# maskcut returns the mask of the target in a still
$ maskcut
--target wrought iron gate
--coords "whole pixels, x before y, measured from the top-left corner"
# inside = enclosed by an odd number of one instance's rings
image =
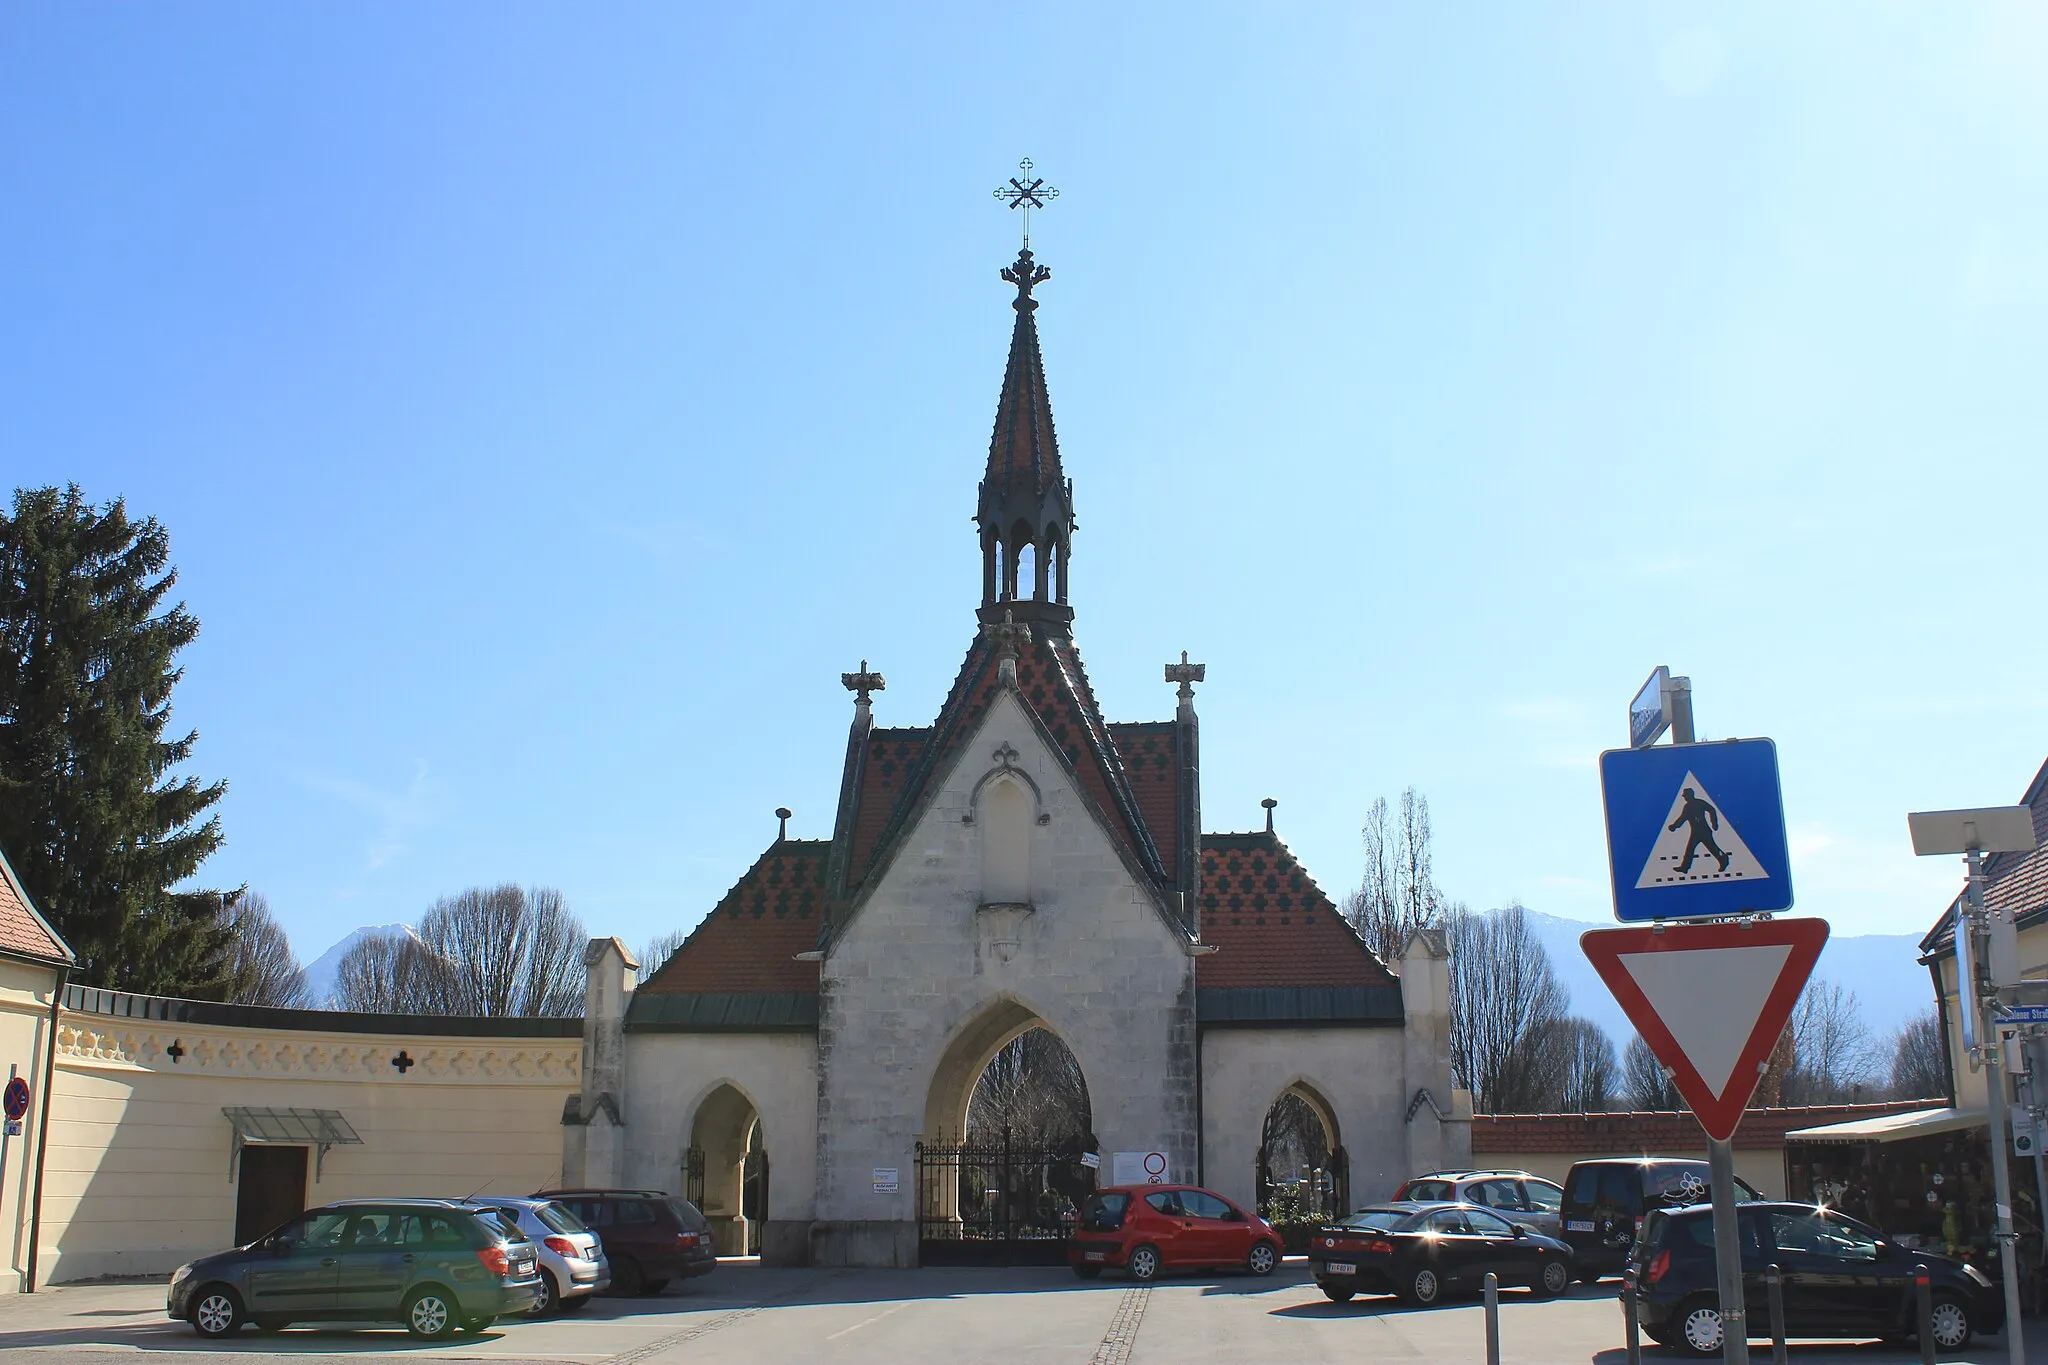
[[[921,1265],[1064,1264],[1066,1240],[1075,1226],[1080,1208],[1096,1187],[1096,1170],[1082,1164],[1081,1146],[1052,1148],[1014,1141],[1007,1129],[998,1137],[949,1143],[917,1143],[916,1172]]]

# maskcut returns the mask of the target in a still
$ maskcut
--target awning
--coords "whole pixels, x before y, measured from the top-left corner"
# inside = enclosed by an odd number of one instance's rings
[[[241,1149],[248,1144],[281,1144],[310,1145],[316,1148],[315,1181],[319,1180],[326,1152],[333,1145],[360,1145],[363,1141],[339,1111],[327,1109],[224,1107],[222,1111],[234,1128],[228,1173],[232,1179]]]
[[[1985,1112],[1941,1108],[1892,1114],[1789,1131],[1785,1135],[1786,1142],[1859,1143],[1886,1143],[1940,1134],[1988,1124]]]

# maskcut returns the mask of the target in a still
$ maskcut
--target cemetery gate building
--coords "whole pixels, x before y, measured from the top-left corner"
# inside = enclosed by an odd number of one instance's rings
[[[1203,832],[1194,662],[1166,665],[1177,694],[1170,718],[1117,722],[1102,716],[1081,658],[1069,603],[1074,494],[1056,441],[1034,316],[1047,271],[1026,247],[1001,276],[1015,287],[1014,329],[976,509],[980,588],[960,557],[965,658],[935,721],[905,728],[875,723],[883,678],[866,666],[842,676],[854,705],[831,839],[776,838],[683,945],[643,983],[615,939],[592,943],[580,1091],[564,1107],[564,1180],[683,1190],[704,1204],[727,1252],[757,1248],[769,1263],[913,1265],[1013,1228],[1017,1154],[960,1151],[972,1091],[1002,1046],[1034,1027],[1049,1030],[1071,1051],[1085,1080],[1097,1173],[1071,1153],[1032,1153],[1030,1178],[1053,1197],[1111,1175],[1119,1154],[1148,1154],[1167,1179],[1202,1183],[1250,1205],[1262,1178],[1262,1123],[1276,1100],[1298,1095],[1322,1122],[1341,1199],[1383,1198],[1407,1174],[1469,1159],[1469,1104],[1450,1087],[1447,955],[1440,934],[1416,934],[1399,963],[1379,962],[1273,830]]]

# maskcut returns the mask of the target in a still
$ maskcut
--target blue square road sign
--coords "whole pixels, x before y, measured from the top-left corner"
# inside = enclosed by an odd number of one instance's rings
[[[1606,751],[1600,761],[1615,917],[1623,922],[1714,917],[1787,910],[1793,903],[1786,830],[1775,745],[1768,738]]]

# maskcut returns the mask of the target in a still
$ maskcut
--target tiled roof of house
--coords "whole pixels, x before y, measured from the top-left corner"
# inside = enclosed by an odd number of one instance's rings
[[[0,853],[0,951],[55,963],[68,964],[76,960],[70,949],[36,910],[27,892],[4,857]]]
[[[817,964],[795,960],[795,954],[816,949],[825,902],[825,875],[830,843],[823,840],[778,840],[755,862],[674,954],[638,990],[645,994],[684,993],[737,994],[797,992],[815,994],[818,988]]]
[[[1471,1149],[1475,1157],[1570,1153],[1621,1156],[1652,1155],[1690,1155],[1705,1152],[1706,1141],[1697,1117],[1687,1112],[1634,1111],[1605,1113],[1476,1115],[1471,1122]],[[1881,1103],[1747,1109],[1733,1139],[1733,1146],[1750,1149],[1782,1149],[1787,1131],[1928,1108],[1929,1100]]]
[[[1179,754],[1179,727],[1174,721],[1110,723],[1106,728],[1119,755],[1141,817],[1169,874],[1178,867],[1180,823]]]
[[[1990,907],[2015,910],[2019,924],[2030,925],[2048,920],[2048,763],[2044,763],[2018,803],[2032,808],[2037,848],[2027,853],[1996,853],[1985,858],[1986,902]],[[1960,891],[1950,902],[1919,946],[1924,957],[1952,954],[1955,918],[1961,897]]]
[[[1197,958],[1197,984],[1202,989],[1265,987],[1383,987],[1397,984],[1395,978],[1344,920],[1334,904],[1275,833],[1263,832],[1203,835],[1202,939],[1218,951]]]
[[[871,733],[853,825],[855,838],[848,869],[849,889],[858,888],[878,868],[893,841],[901,836],[931,781],[967,738],[977,720],[985,714],[999,685],[994,645],[979,635],[970,647],[934,727],[924,730],[878,730]],[[1018,692],[1040,720],[1113,831],[1156,882],[1164,885],[1170,877],[1107,724],[1103,721],[1076,646],[1069,636],[1043,631],[1021,648],[1017,663]],[[899,776],[869,776],[870,772],[889,764],[907,764]],[[886,802],[886,816],[876,812]]]

